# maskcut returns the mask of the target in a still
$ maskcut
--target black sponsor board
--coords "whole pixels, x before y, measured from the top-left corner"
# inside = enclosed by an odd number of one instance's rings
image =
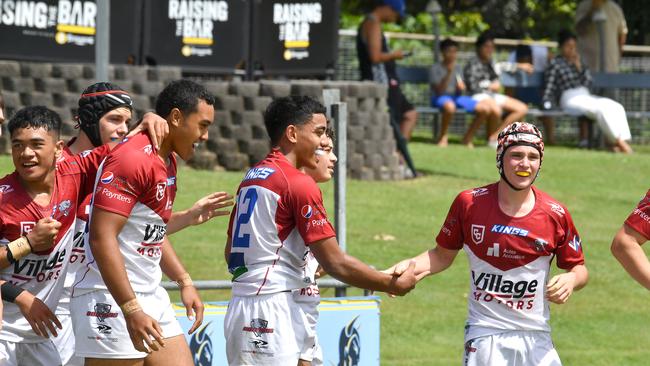
[[[248,52],[249,16],[249,0],[193,1],[177,0],[145,0],[143,50],[142,54],[144,63],[154,63],[160,65],[174,65],[181,66],[185,69],[199,69],[228,73],[233,73],[237,70],[244,70]]]
[[[49,0],[33,1],[11,0],[0,0],[0,58],[7,59],[74,62],[93,62],[95,58],[95,41],[97,6],[95,1]],[[137,59],[140,47],[140,22],[143,0],[132,0],[128,1],[110,1],[111,42],[110,59],[111,63],[126,63],[129,58]]]
[[[252,15],[251,56],[253,72],[256,76],[271,75],[304,76],[324,76],[333,73],[337,56],[337,51],[340,5],[340,0],[252,0],[253,8]]]

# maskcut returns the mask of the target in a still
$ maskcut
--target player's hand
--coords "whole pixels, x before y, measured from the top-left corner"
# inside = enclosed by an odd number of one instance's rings
[[[188,334],[191,334],[202,324],[204,316],[204,306],[202,302],[198,292],[194,286],[185,286],[181,288],[181,300],[184,305],[186,309],[186,313],[189,320],[194,320],[194,322],[190,329],[189,328]]]
[[[534,71],[534,66],[530,63],[520,63],[516,66],[518,66],[518,68],[525,72],[529,74],[532,74]]]
[[[547,287],[547,291],[546,295],[549,301],[558,304],[563,304],[567,302],[573,291],[575,286],[576,276],[573,272],[569,272],[561,274],[555,276],[548,282]]]
[[[457,81],[457,89],[462,92],[464,92],[467,88],[466,89],[466,84],[459,78]]]
[[[125,317],[128,331],[132,342],[137,351],[149,353],[160,350],[160,348],[165,346],[161,328],[156,321],[141,310],[139,310]]]
[[[39,220],[31,231],[26,235],[31,245],[34,252],[37,252],[49,250],[52,246],[61,226],[61,223],[54,219],[49,217],[46,217]]]
[[[229,215],[231,211],[222,209],[233,205],[233,196],[232,196],[225,192],[215,192],[200,199],[187,211],[190,216],[190,223],[193,225],[197,225],[206,222],[215,217]]]
[[[160,144],[169,133],[169,127],[166,120],[156,114],[152,112],[147,112],[143,117],[141,123],[136,126],[127,136],[128,137],[132,136],[146,130],[151,139],[154,146],[158,149]]]
[[[417,282],[417,279],[414,272],[416,263],[411,259],[407,268],[398,276],[394,275],[390,288],[389,293],[399,296],[404,296],[414,288]]]
[[[62,329],[62,325],[47,305],[28,291],[24,291],[15,298],[15,303],[19,308],[21,312],[30,325],[32,329],[36,334],[45,338],[49,338],[48,330],[54,337],[58,336],[56,328]]]
[[[401,50],[396,50],[392,52],[394,59],[400,60],[404,58],[404,52]]]

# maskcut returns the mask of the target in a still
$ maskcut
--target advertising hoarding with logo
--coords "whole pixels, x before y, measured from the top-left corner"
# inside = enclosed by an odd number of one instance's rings
[[[368,297],[355,297],[322,299],[319,308],[320,313],[317,328],[318,339],[323,352],[323,365],[358,366],[376,366],[380,364],[380,347],[379,298],[374,296]],[[224,317],[227,307],[227,302],[215,302],[206,304],[205,315],[202,326],[191,335],[186,334],[193,323],[187,319],[185,309],[179,305],[174,305],[177,317],[183,329],[192,353],[195,365],[208,366],[227,365],[223,330]],[[245,327],[240,336],[248,337],[251,347],[264,351],[264,347],[269,347],[264,339],[264,333],[272,330],[275,326],[264,319],[256,318],[251,320],[250,327]]]
[[[96,1],[48,0],[35,1],[0,0],[0,59],[20,59],[44,61],[81,62],[93,62],[95,57],[95,42],[97,7]],[[137,57],[140,45],[139,21],[141,16],[142,0],[111,1],[111,43],[110,58],[111,63],[126,63],[129,56]]]
[[[192,68],[231,73],[238,69],[244,69],[248,53],[249,13],[249,0],[188,1],[184,0],[146,0],[144,14],[143,47],[143,58],[145,62],[154,62],[159,65],[176,65],[191,69]]]
[[[333,72],[337,58],[340,0],[253,0],[251,57],[253,71],[257,76],[268,75],[296,75],[325,76]]]

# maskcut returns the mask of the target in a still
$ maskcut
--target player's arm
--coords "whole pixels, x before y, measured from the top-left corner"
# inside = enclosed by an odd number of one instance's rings
[[[166,235],[162,245],[162,253],[160,266],[164,274],[171,280],[177,283],[180,289],[181,296],[181,300],[185,306],[188,319],[195,320],[188,333],[191,334],[201,325],[203,320],[204,306],[197,290],[194,286],[192,279],[180,260]],[[193,318],[196,314],[196,319]]]
[[[225,247],[224,248],[224,256],[226,264],[228,264],[231,250],[232,246],[232,239],[230,235],[228,235]]]
[[[36,334],[45,338],[49,338],[48,330],[53,336],[57,336],[56,326],[62,330],[62,325],[49,308],[38,298],[29,292],[11,283],[0,280],[0,293],[3,301],[15,303]]]
[[[129,133],[127,137],[133,136],[141,132],[146,131],[150,137],[153,145],[158,149],[160,144],[169,133],[169,127],[167,121],[160,116],[152,112],[147,112],[137,124]]]
[[[172,213],[171,217],[167,225],[167,234],[170,235],[183,229],[189,226],[202,224],[215,217],[229,215],[230,211],[222,209],[233,205],[233,197],[225,192],[215,192],[199,199],[190,209]]]
[[[311,250],[315,257],[328,274],[341,281],[356,287],[377,291],[381,291],[398,295],[404,295],[415,287],[416,279],[413,273],[414,264],[411,264],[409,268],[400,276],[393,276],[374,270],[367,265],[356,258],[341,251],[335,237],[331,237],[314,242],[309,245]]]
[[[385,53],[382,51],[381,28],[381,24],[377,21],[366,20],[364,24],[364,28],[366,32],[367,45],[369,58],[373,64],[378,64],[397,59],[403,58],[402,51],[398,50],[389,53]]]
[[[581,289],[588,283],[588,270],[584,264],[574,266],[565,273],[554,276],[547,284],[547,297],[550,301],[558,304],[562,304],[566,303],[573,292]]]
[[[49,217],[38,220],[33,230],[24,236],[11,242],[0,249],[0,270],[9,267],[22,258],[33,252],[45,251],[50,249],[54,243],[54,239],[58,233],[61,223]]]
[[[89,242],[96,263],[103,279],[109,291],[123,312],[131,339],[136,349],[142,352],[151,352],[142,345],[144,341],[150,349],[159,350],[158,344],[150,339],[152,335],[160,345],[164,345],[162,331],[156,321],[144,313],[137,300],[128,278],[125,268],[124,260],[119,248],[117,238],[128,218],[95,206],[92,212],[92,217],[90,221]]]
[[[650,262],[641,246],[648,240],[642,234],[625,223],[619,230],[615,236],[611,245],[611,251],[614,256],[621,264],[625,270],[629,273],[631,277],[647,289],[650,289]]]
[[[411,261],[415,261],[415,267],[414,271],[417,281],[419,281],[427,276],[441,272],[448,268],[453,262],[459,251],[444,248],[438,245],[434,248],[424,252],[415,257],[403,260],[391,267],[383,271],[383,272],[394,275],[400,275],[407,269]]]

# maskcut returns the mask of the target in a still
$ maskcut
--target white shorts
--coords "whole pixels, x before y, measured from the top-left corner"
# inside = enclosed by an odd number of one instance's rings
[[[492,365],[509,366],[561,366],[561,362],[552,342],[550,333],[534,331],[509,331],[509,332],[475,338],[466,341],[465,346],[463,366],[488,366]]]
[[[301,302],[301,297],[296,297],[296,293],[294,291],[294,298],[298,304],[302,309],[306,319],[306,337],[299,357],[301,360],[310,361],[313,366],[318,366],[323,365],[323,360],[322,349],[319,344],[317,336],[317,323],[319,315],[318,308],[320,297],[317,300],[309,299],[313,301],[305,302]]]
[[[508,96],[499,93],[495,93],[489,92],[491,93],[480,93],[472,95],[472,99],[473,99],[478,102],[479,102],[486,99],[493,99],[498,106],[502,106],[507,101],[508,97]]]
[[[307,325],[308,321],[301,307],[295,303],[291,292],[282,292],[276,294],[246,297],[239,297],[235,296],[230,300],[224,321],[224,333],[226,340],[226,350],[229,366],[256,365],[296,365],[306,342],[308,342]]]
[[[0,340],[0,365],[5,366],[45,366],[62,365],[56,348],[50,339],[43,342],[35,343],[19,343]]]
[[[147,354],[136,350],[131,341],[121,309],[107,290],[97,290],[71,299],[71,311],[75,337],[76,349],[75,355],[79,357],[109,359],[124,359],[145,358]],[[162,287],[158,287],[154,293],[136,293],[136,297],[145,313],[157,321],[162,330],[164,339],[183,334],[182,328],[176,319],[167,293]]]
[[[84,359],[74,355],[75,351],[75,341],[72,322],[69,312],[67,313],[57,313],[56,315],[63,327],[63,330],[57,330],[58,336],[50,338],[56,347],[60,356],[61,362],[63,366],[84,366]],[[59,307],[67,307],[68,304],[59,304]]]

